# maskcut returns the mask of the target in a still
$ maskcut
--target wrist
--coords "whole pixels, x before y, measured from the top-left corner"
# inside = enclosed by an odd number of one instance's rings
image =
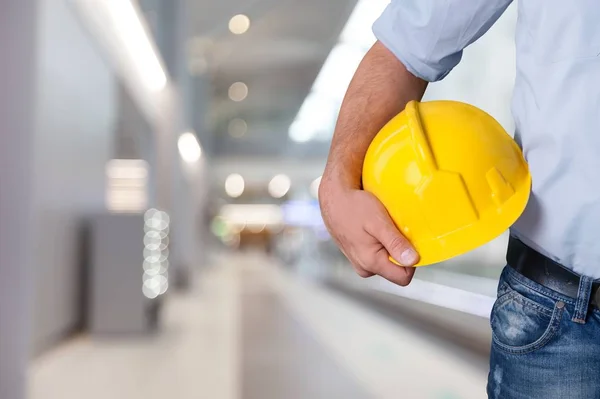
[[[336,192],[341,192],[355,190],[361,190],[362,188],[361,176],[357,176],[354,174],[334,170],[326,169],[322,177],[320,187],[320,191],[327,193]]]

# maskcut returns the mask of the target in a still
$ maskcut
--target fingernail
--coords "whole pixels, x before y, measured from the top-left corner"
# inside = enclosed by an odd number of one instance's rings
[[[418,256],[415,250],[413,249],[407,249],[402,253],[400,257],[400,261],[403,265],[407,266],[411,266],[415,264],[417,260],[417,256]]]

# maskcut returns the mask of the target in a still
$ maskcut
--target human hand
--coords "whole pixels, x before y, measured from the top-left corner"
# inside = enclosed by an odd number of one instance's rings
[[[378,275],[400,286],[407,286],[411,281],[415,271],[413,267],[419,260],[418,254],[408,241],[398,230],[381,202],[372,194],[363,190],[342,188],[322,182],[319,193],[319,199],[324,220],[329,231],[343,253],[351,262],[358,275],[364,278]],[[397,265],[389,260],[390,256],[403,266]]]

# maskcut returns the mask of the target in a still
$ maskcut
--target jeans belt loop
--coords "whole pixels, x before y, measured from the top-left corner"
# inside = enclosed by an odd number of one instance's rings
[[[573,316],[572,321],[581,324],[585,324],[589,307],[593,281],[590,277],[585,276],[581,276],[578,292],[577,299],[575,306],[575,311]]]

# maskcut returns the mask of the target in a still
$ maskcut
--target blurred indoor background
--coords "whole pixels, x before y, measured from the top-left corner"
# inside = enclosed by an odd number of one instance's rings
[[[450,262],[418,270],[414,283],[404,289],[377,278],[359,279],[331,240],[319,214],[317,192],[341,99],[360,60],[374,41],[370,26],[390,0],[1,0],[0,11],[0,399],[191,399],[484,398],[490,337],[488,316],[503,263],[506,236]],[[517,15],[514,4],[486,36],[466,50],[461,64],[442,82],[429,86],[426,99],[460,99],[485,109],[512,133],[510,99],[515,71],[513,35]]]

